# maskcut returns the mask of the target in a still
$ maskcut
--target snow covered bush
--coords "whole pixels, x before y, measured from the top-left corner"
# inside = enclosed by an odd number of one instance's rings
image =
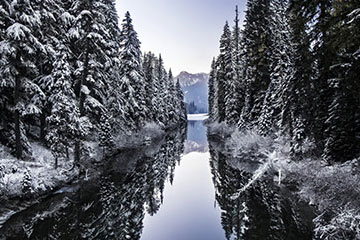
[[[258,159],[260,156],[260,159],[275,160],[288,160],[290,157],[290,142],[288,138],[280,135],[275,135],[275,137],[263,136],[259,134],[255,131],[248,130],[244,131],[237,130],[232,133],[230,137],[226,142],[226,149],[233,157],[246,156],[251,156]]]
[[[342,164],[338,164],[330,166],[326,166],[320,161],[307,160],[297,163],[292,163],[287,169],[289,177],[301,183],[299,195],[304,199],[317,206],[321,212],[326,209],[331,209],[336,212],[341,207],[347,205],[352,208],[359,209],[360,211],[360,202],[356,200],[360,199],[360,177],[358,174],[354,174],[354,165],[357,160]]]
[[[212,123],[207,123],[208,129],[209,134],[215,136],[224,137],[228,136],[235,131],[235,128],[233,127],[231,127],[224,122],[218,123],[220,122],[210,122]]]
[[[143,128],[144,137],[153,139],[158,137],[164,134],[164,132],[159,125],[154,122],[147,122]]]
[[[360,183],[360,176],[356,172],[358,161],[357,159],[343,164],[337,164],[330,166],[326,166],[319,160],[308,159],[300,162],[291,162],[284,166],[286,172],[288,182],[296,182],[299,190],[298,194],[304,200],[315,206],[319,212],[323,213],[314,219],[314,223],[315,227],[314,232],[319,239],[330,240],[360,239]]]
[[[30,174],[28,168],[25,172],[24,177],[23,175],[22,186],[22,191],[25,196],[29,196],[32,192],[33,191],[32,186],[32,178]]]
[[[335,217],[328,219],[326,212],[320,215],[316,218],[314,220],[315,227],[314,232],[317,239],[326,240],[341,240],[356,239],[360,239],[360,211],[353,209],[345,209],[335,216]]]

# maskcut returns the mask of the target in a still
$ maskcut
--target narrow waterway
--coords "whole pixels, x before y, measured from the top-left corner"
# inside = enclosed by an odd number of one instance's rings
[[[108,166],[98,178],[72,186],[65,187],[65,191],[60,191],[32,205],[28,208],[15,214],[0,227],[0,239],[77,239],[156,240],[214,240],[237,239],[311,239],[311,216],[298,205],[291,202],[291,194],[276,187],[272,180],[266,179],[256,182],[240,195],[234,198],[236,194],[251,178],[258,165],[257,161],[246,155],[241,158],[234,159],[223,151],[223,144],[216,141],[208,141],[206,128],[202,120],[188,122],[187,129],[179,129],[168,134],[163,140],[141,148],[127,150],[110,160]]]
[[[185,150],[180,163],[176,168],[173,183],[168,182],[165,184],[164,197],[164,202],[157,214],[153,216],[146,214],[144,221],[144,230],[141,240],[197,240],[201,239],[212,240],[220,240],[225,238],[225,234],[221,224],[221,214],[215,200],[215,191],[209,162],[210,158],[206,133],[206,128],[201,121],[189,121],[188,126],[187,138],[185,142]]]

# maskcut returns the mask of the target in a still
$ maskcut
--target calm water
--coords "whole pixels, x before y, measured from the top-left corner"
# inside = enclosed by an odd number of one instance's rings
[[[144,220],[144,231],[141,239],[146,240],[185,240],[183,239],[194,240],[202,239],[211,240],[218,240],[225,239],[225,234],[221,224],[220,210],[215,203],[215,191],[209,163],[210,155],[208,150],[208,146],[206,132],[206,128],[201,121],[191,121],[188,125],[187,139],[185,142],[185,153],[181,158],[180,165],[176,167],[174,180],[172,186],[168,181],[165,185],[164,198],[164,203],[161,207],[158,213],[154,216],[147,214]]]
[[[287,199],[288,195],[275,187],[272,181],[265,180],[256,183],[245,192],[236,198],[231,197],[248,182],[257,166],[255,161],[248,161],[252,156],[245,156],[241,159],[233,159],[223,153],[223,146],[215,141],[208,142],[206,128],[201,121],[189,121],[187,131],[183,129],[170,134],[161,142],[145,148],[125,151],[111,160],[104,173],[98,179],[75,186],[68,187],[66,192],[56,194],[44,199],[12,217],[0,230],[0,239],[76,239],[187,240],[261,239],[311,239],[307,213]]]

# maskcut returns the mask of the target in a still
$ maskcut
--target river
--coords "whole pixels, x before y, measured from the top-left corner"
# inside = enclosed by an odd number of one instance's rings
[[[248,163],[243,169],[234,166],[231,158],[222,152],[220,143],[213,141],[208,142],[206,127],[201,120],[188,122],[187,130],[181,129],[168,134],[162,141],[140,149],[127,150],[110,160],[112,162],[99,178],[83,183],[79,186],[71,186],[38,202],[27,209],[16,214],[5,223],[0,230],[0,239],[74,239],[189,240],[262,239],[311,239],[310,222],[306,212],[298,211],[298,204],[292,204],[288,192],[280,192],[271,181],[257,182],[245,192],[235,199],[231,198],[251,177],[254,166]]]

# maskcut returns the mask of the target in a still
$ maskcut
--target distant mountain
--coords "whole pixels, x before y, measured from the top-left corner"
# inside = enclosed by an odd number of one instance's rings
[[[209,74],[203,73],[193,74],[183,71],[175,78],[179,80],[180,84],[184,92],[185,97],[185,101],[188,105],[188,113],[208,113],[208,86]]]

